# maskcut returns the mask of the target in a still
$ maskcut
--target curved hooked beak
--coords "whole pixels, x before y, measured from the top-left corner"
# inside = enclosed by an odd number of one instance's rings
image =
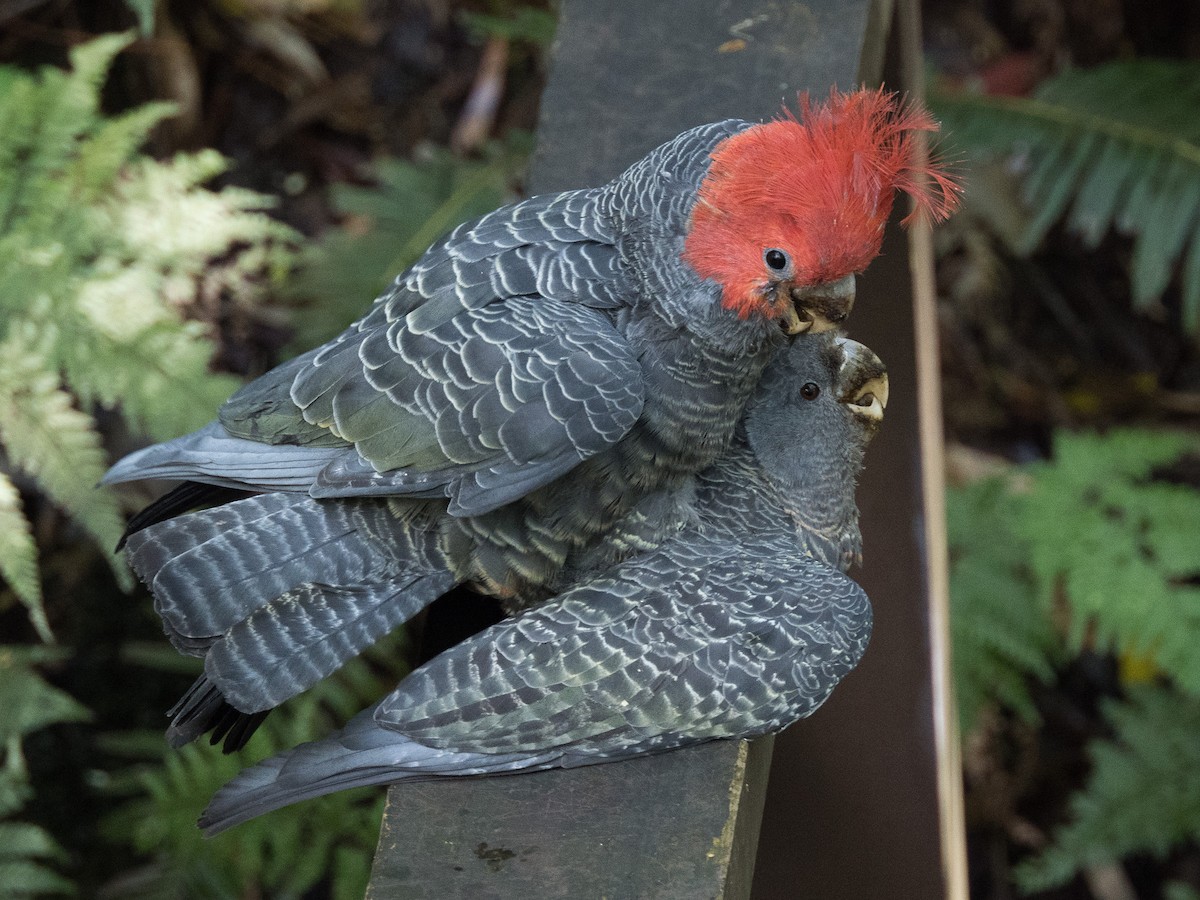
[[[785,296],[780,298],[785,302],[785,308],[781,313],[781,326],[786,334],[793,335],[807,332],[818,333],[838,328],[851,312],[855,298],[856,288],[855,275],[849,275],[837,281],[805,286],[792,285]]]
[[[847,338],[837,338],[836,342],[842,350],[842,362],[838,370],[836,388],[839,401],[846,404],[853,413],[876,425],[882,420],[889,396],[889,385],[886,367],[876,354],[864,345]]]

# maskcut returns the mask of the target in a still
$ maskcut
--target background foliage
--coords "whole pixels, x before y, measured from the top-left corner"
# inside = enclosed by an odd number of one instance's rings
[[[1026,890],[1041,890],[1065,883],[1080,870],[1143,852],[1162,856],[1200,834],[1200,718],[1200,661],[1195,652],[1200,632],[1200,489],[1179,481],[1174,465],[1200,462],[1200,437],[1167,431],[1122,430],[1105,433],[1059,433],[1051,458],[950,492],[954,653],[962,726],[969,732],[989,705],[1007,708],[1033,727],[1041,723],[1034,686],[1052,684],[1072,659],[1086,653],[1106,653],[1120,660],[1122,696],[1102,703],[1108,733],[1089,744],[1092,772],[1083,790],[1070,801],[1070,817],[1044,851],[1018,869],[1018,880]]]
[[[1182,307],[1176,312],[1186,330],[1200,339],[1200,122],[1193,113],[1200,107],[1200,61],[1141,59],[1112,62],[1089,69],[1068,69],[1041,82],[1029,98],[942,91],[931,102],[955,145],[980,161],[1002,157],[1022,178],[1021,196],[1031,213],[1016,229],[1000,231],[1015,252],[1026,256],[1039,247],[1052,227],[1063,219],[1094,250],[1113,228],[1134,237],[1130,285],[1134,307],[1143,312],[1157,306],[1175,276],[1182,278]]]
[[[1200,781],[1196,776],[1200,570],[1200,495],[1196,352],[1200,328],[1200,71],[1191,37],[1196,23],[1158,6],[1111,5],[1102,10],[1050,3],[1000,10],[985,23],[960,6],[956,23],[936,18],[979,54],[971,67],[943,54],[932,103],[966,172],[967,211],[940,234],[945,394],[949,433],[979,448],[1020,461],[1017,465],[963,450],[958,486],[949,494],[955,669],[965,750],[973,895],[1001,898],[1018,892],[1048,898],[1195,897],[1200,849]]]
[[[146,104],[114,118],[99,113],[99,92],[114,56],[130,42],[127,36],[109,35],[71,51],[69,72],[47,67],[35,75],[0,67],[0,177],[0,314],[4,322],[0,350],[0,438],[9,466],[0,473],[0,570],[45,640],[51,636],[41,603],[33,537],[12,478],[22,476],[70,515],[101,547],[113,547],[125,526],[114,493],[93,489],[108,466],[92,408],[114,409],[132,429],[163,439],[199,426],[236,385],[236,379],[208,371],[215,347],[199,322],[185,320],[183,310],[201,303],[216,278],[232,303],[252,303],[271,279],[279,279],[289,266],[294,232],[262,213],[270,198],[233,188],[214,191],[199,186],[224,170],[224,161],[214,151],[180,155],[163,164],[137,154],[150,129],[171,111],[165,104]],[[128,584],[127,569],[113,557],[117,577]]]
[[[331,77],[295,15],[250,3],[232,16],[203,3],[190,10],[207,37],[182,42],[171,9],[131,1],[142,35],[156,34],[153,52],[172,61],[174,103],[120,103],[108,114],[113,92],[138,94],[128,32],[74,43],[58,65],[0,67],[0,378],[0,572],[6,589],[0,599],[8,624],[22,608],[34,643],[0,645],[0,892],[6,896],[89,895],[132,897],[357,897],[366,887],[383,801],[379,791],[351,792],[313,802],[304,816],[271,816],[210,841],[202,838],[194,821],[213,792],[240,768],[275,751],[324,735],[395,685],[412,654],[400,637],[391,639],[271,716],[247,749],[228,758],[209,746],[170,751],[161,737],[161,712],[196,674],[196,664],[166,648],[144,592],[121,605],[107,581],[131,590],[129,571],[111,552],[125,518],[116,492],[94,488],[112,458],[105,446],[168,438],[203,424],[241,380],[222,368],[252,373],[272,364],[293,345],[323,340],[346,324],[420,250],[456,222],[501,203],[529,148],[527,132],[511,128],[503,141],[461,146],[459,157],[431,145],[414,147],[410,161],[373,152],[356,163],[351,182],[333,185],[323,240],[306,242],[285,218],[311,227],[310,168],[249,190],[260,174],[278,171],[233,148],[236,161],[213,149],[160,152],[187,143],[195,96],[178,80],[197,59],[173,54],[207,46],[215,28],[247,39],[281,70],[320,80]],[[553,28],[550,14],[532,8],[514,16],[502,4],[445,26],[475,40],[512,45],[511,66],[537,66],[532,52]],[[325,16],[322,36],[351,34],[368,20],[360,2],[316,3],[302,15]],[[97,580],[93,561],[104,557],[109,571]],[[87,705],[52,684],[69,683]],[[78,549],[82,533],[94,542],[85,554]],[[47,647],[58,635],[71,649]],[[273,146],[255,137],[256,152]]]

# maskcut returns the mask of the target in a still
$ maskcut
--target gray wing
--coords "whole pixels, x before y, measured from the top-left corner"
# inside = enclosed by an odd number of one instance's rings
[[[752,735],[779,728],[813,711],[863,654],[870,628],[870,604],[854,581],[822,563],[775,547],[672,541],[661,551],[624,564],[613,575],[567,592],[553,602],[497,626],[441,655],[410,675],[378,708],[376,721],[420,743],[457,752],[502,753],[545,751],[556,746],[569,752],[567,764],[581,764],[593,757],[611,758],[715,738]]]
[[[602,314],[588,308],[542,298],[519,298],[461,313],[429,332],[413,331],[397,323],[358,335],[352,353],[345,349],[299,374],[291,393],[304,415],[355,446],[356,455],[344,455],[321,472],[311,492],[318,497],[395,494],[431,495],[440,490],[452,499],[451,514],[469,515],[491,510],[531,491],[620,440],[638,420],[644,400],[641,368],[630,346]],[[333,379],[340,387],[327,389],[331,368],[352,369]]]
[[[603,311],[627,301],[630,290],[604,216],[597,213],[596,192],[579,191],[524,201],[465,224],[428,250],[373,306],[366,316],[335,340],[281,366],[240,390],[221,408],[220,424],[121,461],[105,480],[170,477],[267,490],[308,490],[320,497],[399,494],[451,497],[451,513],[471,516],[498,507],[550,481],[619,440],[639,418],[643,401],[642,372],[633,351]]]
[[[375,709],[356,716],[340,733],[275,756],[241,773],[215,795],[199,824],[209,835],[281,806],[351,787],[439,777],[493,774],[593,764],[721,738],[748,737],[780,729],[813,711],[860,658],[869,636],[871,617],[867,597],[854,582],[815,559],[787,555],[788,542],[750,548],[696,541],[656,554],[488,630],[417,669]]]

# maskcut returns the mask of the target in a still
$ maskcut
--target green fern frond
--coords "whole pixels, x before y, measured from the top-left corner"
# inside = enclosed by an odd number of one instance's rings
[[[256,304],[290,269],[296,234],[267,215],[272,199],[240,189],[208,190],[203,184],[226,169],[226,161],[213,150],[181,155],[163,164],[138,155],[150,129],[171,111],[168,104],[151,104],[108,118],[99,111],[99,90],[116,53],[131,40],[128,35],[108,35],[73,49],[70,71],[47,68],[35,74],[0,66],[0,239],[0,315],[7,326],[0,349],[0,436],[9,464],[32,475],[40,489],[77,520],[107,551],[124,530],[113,494],[93,488],[106,467],[91,411],[95,405],[115,409],[135,428],[163,440],[199,426],[238,385],[235,379],[208,371],[215,347],[203,324],[185,321],[183,312],[225,302],[244,307]],[[27,598],[38,586],[27,573],[28,554],[15,553],[0,569],[37,618],[40,606]],[[0,505],[2,541],[20,549],[28,534],[15,504]],[[122,585],[133,583],[126,568],[111,561]]]
[[[111,193],[114,184],[154,126],[174,114],[175,106],[170,103],[161,102],[147,104],[110,119],[97,121],[73,157],[66,161],[64,168],[66,186],[80,203],[89,204],[104,201]]]
[[[77,325],[85,322],[89,340],[55,340],[59,348],[74,348],[54,361],[82,403],[120,409],[126,420],[155,439],[165,440],[201,426],[240,384],[238,379],[209,371],[213,345],[202,323],[180,322],[162,303],[161,296],[168,291],[162,272],[132,266],[118,270],[112,278],[95,278],[79,289]],[[58,335],[58,326],[46,324],[45,329]]]
[[[77,153],[78,139],[93,128],[99,116],[99,91],[114,58],[132,40],[129,35],[113,33],[71,49],[69,72],[47,67],[37,80],[11,69],[0,83],[5,89],[0,95],[6,98],[0,108],[5,124],[5,137],[0,143],[0,178],[0,230],[8,230],[23,207],[40,207],[36,200],[40,189],[59,179]],[[58,211],[48,210],[52,216]]]
[[[997,478],[950,490],[946,493],[951,564],[951,628],[956,694],[962,732],[970,732],[982,707],[997,702],[1011,709],[1028,722],[1037,722],[1038,715],[1029,691],[1032,680],[1050,682],[1061,651],[1046,608],[1028,565],[1029,546],[1017,531],[1015,499],[1006,480]]]
[[[65,855],[44,829],[28,823],[7,821],[0,821],[0,885],[4,885],[4,896],[8,898],[30,898],[47,894],[75,894],[74,884],[45,865],[45,861],[61,861]]]
[[[1023,170],[1024,197],[1033,214],[1015,249],[1026,254],[1036,248],[1049,228],[1063,217],[1093,248],[1111,228],[1134,235],[1132,282],[1134,307],[1145,310],[1157,302],[1183,263],[1183,327],[1200,337],[1200,64],[1191,61],[1133,60],[1066,72],[1043,82],[1032,99],[938,92],[930,100],[954,143],[976,156],[1004,156]]]
[[[40,655],[27,647],[0,646],[0,756],[3,764],[0,768],[0,890],[4,897],[20,898],[74,893],[73,885],[46,864],[62,860],[63,853],[47,832],[37,826],[7,818],[20,810],[32,794],[20,741],[27,735],[52,724],[88,719],[90,713],[70,696],[46,683],[32,667]]]
[[[47,495],[79,522],[101,546],[114,546],[125,528],[113,494],[95,489],[108,464],[92,418],[74,407],[72,397],[59,386],[58,380],[18,338],[19,332],[12,331],[0,345],[0,437],[12,465],[32,476]],[[125,567],[113,565],[118,578],[131,586],[132,581]]]
[[[11,754],[13,746],[28,734],[52,724],[74,721],[84,721],[90,717],[90,712],[69,695],[45,682],[34,670],[28,648],[0,644],[0,709],[4,709],[4,715],[0,717],[0,747],[6,747]],[[6,768],[13,764],[24,765],[20,760],[18,743],[17,763],[11,755],[6,757]]]
[[[37,565],[37,552],[31,529],[22,509],[19,493],[8,476],[0,471],[0,574],[9,585],[20,602],[27,608],[30,620],[43,641],[52,642],[53,636],[42,604],[40,576]]]
[[[1200,570],[1200,491],[1151,479],[1151,473],[1186,452],[1200,450],[1200,442],[1190,436],[1127,429],[1102,435],[1061,433],[1056,436],[1053,461],[1029,468],[1033,486],[1022,502],[1017,531],[1030,547],[1029,562],[1048,598],[1058,584],[1063,587],[1071,612],[1069,642],[1076,651],[1095,641],[1118,652],[1146,656],[1189,693],[1200,697],[1200,657],[1195,653],[1196,635],[1200,633],[1200,590],[1192,581]]]
[[[1089,748],[1093,766],[1086,788],[1070,801],[1071,821],[1056,833],[1051,847],[1016,871],[1018,881],[1026,891],[1044,890],[1062,884],[1086,866],[1115,861],[1137,852],[1161,857],[1182,842],[1200,840],[1200,705],[1200,699],[1167,690],[1144,689],[1133,693],[1126,704],[1109,703],[1105,715],[1115,728],[1114,740],[1096,742]]]
[[[1200,491],[1166,477],[1180,458],[1200,455],[1200,438],[1181,433],[1130,429],[1097,434],[1057,433],[1051,461],[1021,467],[1012,479],[987,481],[949,494],[952,579],[952,618],[957,686],[970,714],[980,701],[1004,702],[1021,712],[1029,677],[1048,678],[1058,660],[1094,647],[1149,660],[1155,677],[1142,687],[1127,680],[1130,703],[1105,705],[1104,716],[1116,738],[1088,745],[1094,766],[1088,784],[1071,802],[1071,822],[1057,831],[1049,849],[1018,870],[1018,882],[1029,892],[1061,885],[1082,868],[1114,862],[1136,852],[1163,855],[1182,842],[1200,840],[1200,661],[1194,653],[1200,631],[1200,592],[1195,587],[1200,569]]]
[[[1163,889],[1163,894],[1164,900],[1200,900],[1200,891],[1188,884],[1176,881],[1177,882],[1168,882]]]
[[[125,0],[126,4],[135,14],[138,20],[138,29],[142,37],[150,38],[154,30],[155,10],[156,0]]]

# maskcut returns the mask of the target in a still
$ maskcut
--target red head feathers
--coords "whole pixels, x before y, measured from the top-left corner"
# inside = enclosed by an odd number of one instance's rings
[[[800,120],[786,110],[784,117],[738,133],[718,144],[694,209],[684,257],[699,274],[723,284],[723,305],[745,315],[761,305],[771,286],[803,287],[837,281],[864,269],[878,253],[897,188],[913,196],[917,209],[903,221],[907,224],[919,212],[941,221],[957,206],[960,187],[953,177],[918,154],[913,138],[916,132],[938,130],[927,111],[880,89],[841,94],[835,88],[826,104],[811,104],[807,93],[799,96]]]

